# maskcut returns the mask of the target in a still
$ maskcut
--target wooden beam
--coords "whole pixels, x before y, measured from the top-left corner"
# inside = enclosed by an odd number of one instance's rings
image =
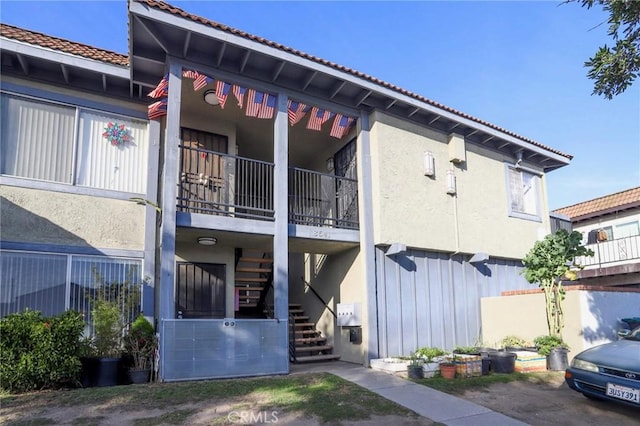
[[[285,61],[281,61],[279,65],[276,68],[271,80],[273,82],[275,82],[279,76],[283,69],[285,65]]]
[[[386,110],[388,110],[397,103],[397,99],[392,99],[391,102],[388,103],[385,107]]]
[[[186,58],[190,44],[191,37],[192,33],[191,31],[188,31],[183,45],[183,50],[182,54],[183,58]]]
[[[64,79],[66,84],[69,84],[69,73],[67,68],[64,63],[63,65],[61,62],[60,66],[63,76]],[[103,75],[104,77],[104,74]]]
[[[107,81],[106,74],[102,74],[102,77],[103,91],[107,92]]]
[[[146,30],[149,35],[159,46],[164,52],[168,54],[170,52],[166,44],[166,41],[163,40],[150,29],[144,22],[141,18],[136,15],[134,15],[134,19]]]
[[[308,87],[312,81],[316,76],[318,72],[317,71],[313,71],[309,76],[304,84],[302,88],[302,91],[305,91]]]
[[[343,82],[338,83],[332,92],[330,96],[330,99],[333,99],[345,85],[346,83],[346,81],[341,81]]]
[[[251,54],[251,51],[249,50],[248,49],[245,53],[244,57],[243,57],[239,72],[242,73],[243,73],[249,58]]]
[[[408,114],[408,118],[412,117],[414,115],[421,110],[419,109],[421,108],[416,107],[413,111]]]
[[[224,42],[219,52],[216,65],[218,67],[220,67],[221,64],[226,50],[227,44],[228,43]]]
[[[29,75],[29,67],[28,63],[26,59],[23,55],[19,54],[16,55],[16,56],[19,63],[21,67],[23,72],[25,75]]]
[[[460,126],[460,123],[456,123],[448,129],[449,132],[455,129],[459,126]]]
[[[437,115],[427,123],[430,125],[434,123],[440,119],[442,117],[438,115]]]
[[[367,90],[365,89],[364,91],[358,99],[356,105],[355,105],[356,107],[363,103],[372,93],[372,91],[371,90]]]
[[[495,136],[489,136],[488,138],[484,139],[481,143],[481,144],[485,144],[495,138],[493,137]]]
[[[468,134],[466,135],[465,136],[465,137],[469,137],[479,132],[480,131],[476,129],[474,130]]]

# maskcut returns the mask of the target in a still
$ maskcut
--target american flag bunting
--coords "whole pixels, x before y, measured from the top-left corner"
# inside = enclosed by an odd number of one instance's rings
[[[290,126],[293,126],[299,122],[306,114],[309,110],[311,108],[301,102],[290,100],[288,100],[288,115]]]
[[[330,133],[330,136],[340,139],[349,131],[355,121],[352,117],[344,116],[341,114],[336,114]]]
[[[243,87],[237,85],[233,85],[232,90],[232,91],[238,102],[238,104],[239,108],[243,109],[243,101],[244,95],[247,89]]]
[[[149,93],[148,96],[154,98],[158,98],[163,97],[168,95],[168,79],[169,77],[167,73],[162,79],[159,83],[156,88]]]
[[[247,99],[246,116],[253,117],[257,117],[261,106],[264,99],[264,93],[257,91],[253,89],[248,89],[247,92],[248,94]]]
[[[269,119],[273,118],[275,110],[276,104],[276,100],[277,100],[276,96],[268,93],[265,93],[262,104],[261,104],[259,112],[257,117],[264,119]]]
[[[159,118],[167,114],[167,99],[162,99],[148,106],[148,119],[154,119]]]
[[[307,129],[313,130],[320,131],[322,126],[331,116],[331,112],[326,110],[320,109],[316,107],[312,107],[310,116],[307,125]]]
[[[194,80],[193,83],[193,89],[194,91],[198,91],[202,89],[206,86],[213,81],[213,79],[203,74],[196,72],[197,76]]]
[[[220,80],[218,80],[216,84],[216,95],[218,99],[221,108],[224,108],[230,89],[231,89],[231,85],[227,83]]]
[[[183,73],[182,74],[183,78],[185,78],[196,79],[198,76],[198,72],[193,70],[189,70],[183,69]]]

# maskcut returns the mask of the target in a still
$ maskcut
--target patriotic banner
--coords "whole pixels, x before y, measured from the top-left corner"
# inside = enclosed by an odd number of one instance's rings
[[[198,91],[202,89],[213,81],[213,78],[211,78],[203,74],[201,74],[196,71],[197,76],[194,80],[193,83],[193,89],[194,91]]]
[[[198,77],[198,73],[197,72],[193,70],[189,70],[183,69],[183,73],[182,74],[183,78],[186,78],[195,79]]]
[[[290,126],[293,126],[299,122],[306,114],[310,109],[310,107],[303,103],[298,101],[288,100],[288,115]]]
[[[154,119],[159,118],[167,114],[167,99],[163,99],[148,106],[148,119]]]
[[[155,89],[151,91],[148,95],[149,97],[156,98],[164,97],[168,96],[168,80],[169,76],[168,74],[164,76]]]
[[[265,119],[269,119],[273,118],[275,110],[277,97],[268,93],[265,93],[258,115],[258,118]]]
[[[346,135],[350,130],[355,121],[353,118],[345,116],[341,114],[336,114],[330,133],[330,136],[340,139]]]
[[[253,117],[257,117],[261,106],[264,99],[264,93],[257,91],[253,89],[248,89],[246,113],[246,116]]]
[[[245,93],[247,89],[243,87],[237,85],[233,85],[232,90],[232,91],[238,102],[238,104],[239,108],[243,109],[243,98]]]
[[[216,84],[216,95],[218,99],[221,108],[224,108],[227,98],[229,92],[231,88],[231,85],[220,80],[218,80]]]
[[[312,130],[320,131],[323,124],[330,118],[332,113],[329,111],[317,108],[318,107],[312,107],[310,116],[306,128]]]

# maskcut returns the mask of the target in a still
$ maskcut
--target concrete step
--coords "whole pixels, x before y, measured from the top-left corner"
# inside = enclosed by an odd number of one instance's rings
[[[310,346],[296,346],[296,352],[304,352],[323,351],[327,351],[332,349],[334,347],[331,345],[312,345]]]
[[[273,263],[273,259],[269,258],[262,258],[244,257],[240,257],[239,262],[254,263],[267,264],[271,264]]]
[[[299,328],[306,327],[315,327],[315,323],[310,322],[307,322],[303,323],[295,323],[295,326],[296,328],[301,327]]]
[[[255,273],[269,273],[271,272],[271,268],[261,268],[241,267],[237,267],[235,272]]]
[[[300,315],[302,316],[293,316],[294,321],[305,321],[309,319],[309,316],[304,316]]]
[[[268,281],[268,279],[267,278],[257,277],[236,277],[235,279],[235,283],[237,284],[242,282],[243,283],[261,282],[263,283]]]
[[[263,287],[247,287],[240,285],[236,285],[235,288],[240,290],[241,291],[262,291],[263,289]]]
[[[297,335],[318,335],[319,333],[317,330],[313,329],[311,330],[296,330],[295,333]]]
[[[295,338],[295,344],[299,344],[323,343],[326,342],[326,338],[322,337],[303,337],[299,338]]]
[[[299,363],[312,362],[321,361],[336,360],[340,358],[340,354],[326,354],[324,355],[317,355],[307,356],[297,357],[296,362]]]

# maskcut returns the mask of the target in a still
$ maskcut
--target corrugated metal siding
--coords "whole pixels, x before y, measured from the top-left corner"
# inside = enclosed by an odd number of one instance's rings
[[[519,260],[496,259],[490,258],[487,263],[475,266],[465,261],[469,256],[456,255],[450,258],[449,254],[416,250],[409,250],[404,254],[387,257],[384,251],[378,248],[376,252],[379,357],[408,355],[419,347],[430,346],[452,349],[456,346],[466,346],[479,343],[481,323],[480,302],[481,297],[498,296],[504,291],[532,288],[520,274],[522,266]]]

